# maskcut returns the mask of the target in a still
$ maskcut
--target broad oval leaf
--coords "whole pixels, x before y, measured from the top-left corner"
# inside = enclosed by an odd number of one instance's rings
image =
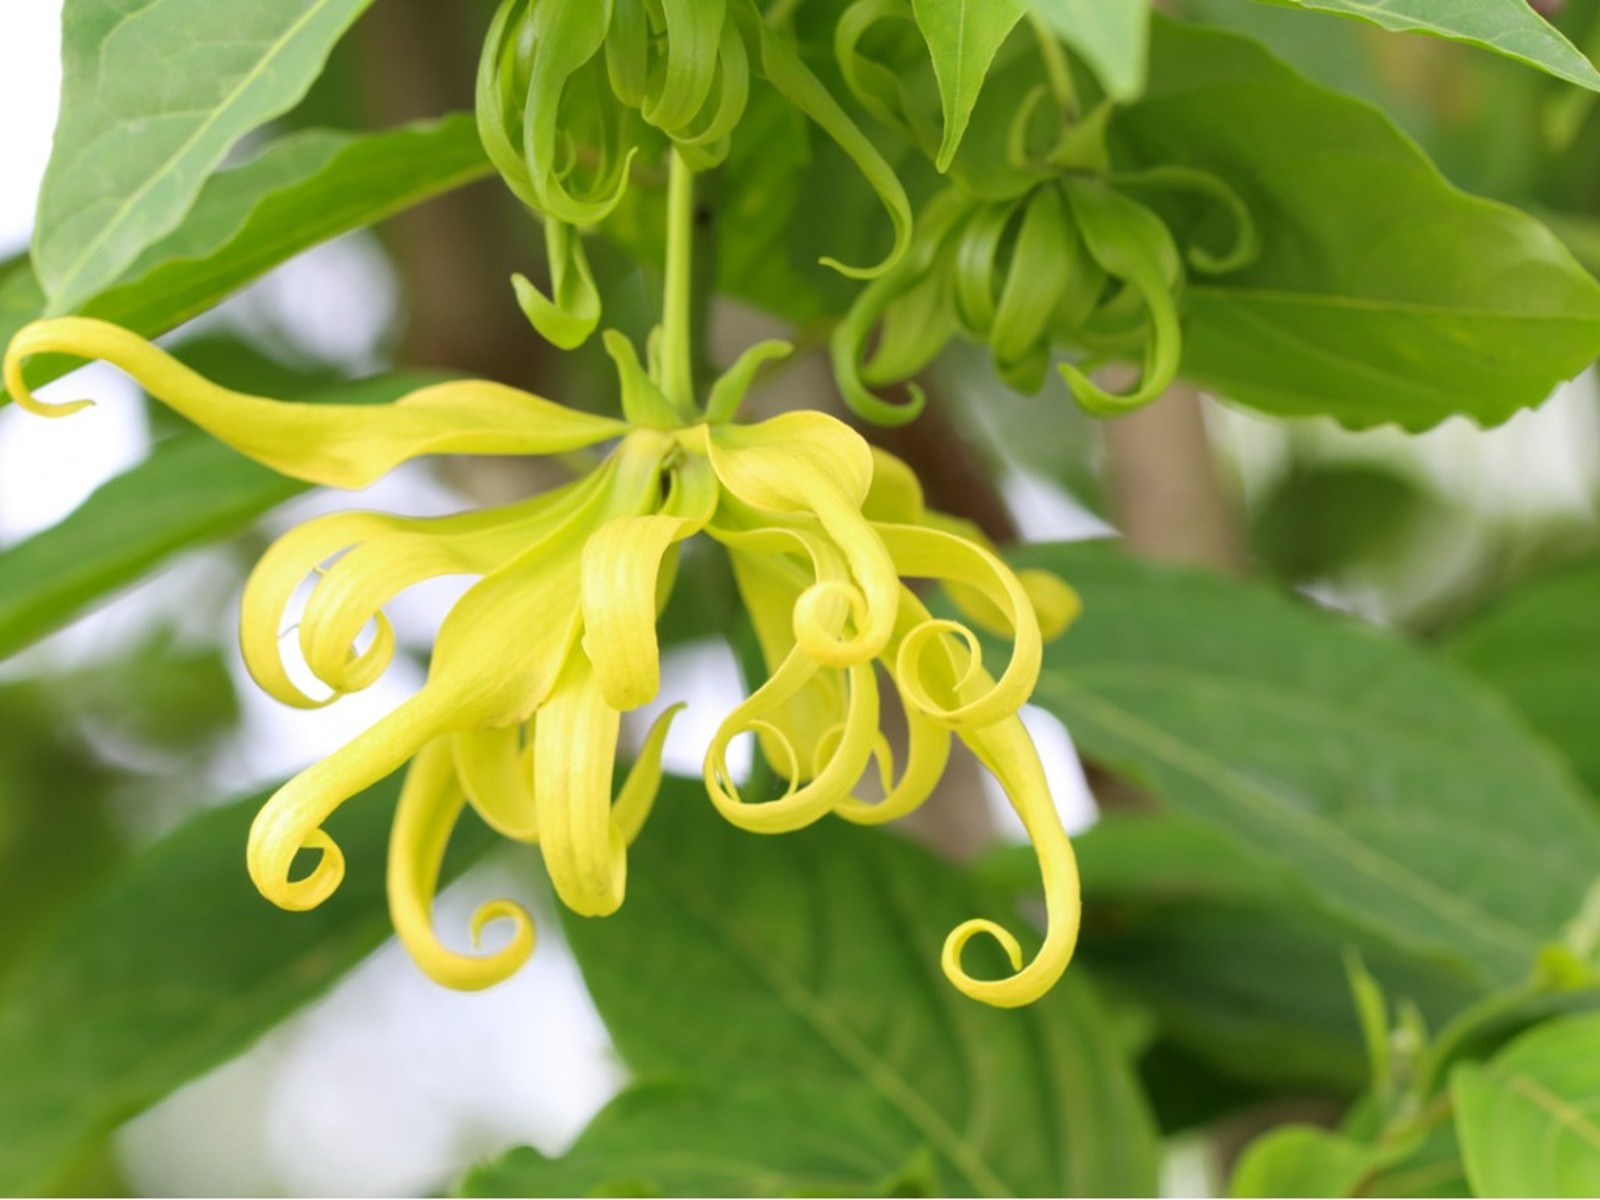
[[[1600,608],[1600,564],[1586,564],[1519,586],[1452,634],[1446,650],[1462,666],[1506,695],[1525,718],[1567,756],[1594,795],[1600,795],[1600,740],[1595,737],[1596,712],[1600,712],[1600,626],[1595,617]]]
[[[1032,0],[1032,8],[1090,67],[1109,96],[1118,101],[1130,101],[1142,91],[1146,79],[1150,0]]]
[[[78,311],[120,324],[150,338],[164,332],[205,311],[237,289],[299,253],[333,237],[370,224],[491,172],[470,114],[458,114],[436,122],[421,123],[367,136],[318,129],[285,137],[246,162],[213,174],[181,225],[148,249],[107,289],[84,300]],[[19,270],[0,280],[0,347],[25,323],[42,315],[46,301],[34,275]],[[55,359],[30,366],[29,376],[37,385],[64,372],[70,361]]]
[[[931,1155],[941,1194],[1136,1195],[1154,1192],[1156,1156],[1152,1125],[1118,1038],[1082,972],[1071,974],[1044,1000],[1026,1009],[999,1011],[969,1001],[951,988],[938,968],[939,948],[949,928],[996,907],[956,869],[891,836],[834,822],[780,838],[751,837],[717,819],[698,783],[670,782],[630,859],[628,900],[619,913],[602,921],[567,918],[568,935],[596,1003],[622,1055],[637,1074],[829,1092],[840,1109],[857,1115],[866,1162],[899,1165],[924,1148]]]
[[[1600,872],[1600,820],[1564,765],[1490,692],[1454,667],[1396,639],[1260,589],[1195,572],[1137,563],[1102,545],[1031,547],[1018,562],[1052,569],[1082,593],[1086,615],[1048,651],[1035,700],[1065,721],[1084,753],[1141,781],[1181,812],[1221,826],[1292,874],[1322,908],[1411,953],[1458,963],[1484,985],[1511,984],[1527,976],[1542,945],[1558,938]]]
[[[945,125],[936,163],[941,171],[947,169],[960,145],[977,99],[996,53],[1027,10],[1027,0],[911,0],[916,20],[928,45],[941,97]]]
[[[1303,8],[1361,19],[1392,31],[1424,33],[1485,48],[1595,91],[1600,89],[1600,72],[1562,33],[1544,20],[1527,0],[1267,0],[1276,4],[1293,4]]]
[[[1600,1013],[1552,1021],[1529,1031],[1486,1064],[1462,1064],[1451,1075],[1451,1094],[1456,1107],[1456,1128],[1474,1194],[1481,1196],[1583,1196],[1600,1194]]]
[[[735,1079],[647,1084],[626,1091],[597,1116],[566,1155],[554,1160],[525,1147],[468,1175],[457,1194],[472,1197],[639,1195],[674,1196],[897,1196],[938,1194],[929,1155],[921,1151],[906,1159],[903,1144],[880,1128],[870,1107],[863,1109],[832,1089],[814,1090],[782,1084],[752,1085]]]
[[[1126,166],[1180,165],[1213,172],[1237,190],[1260,229],[1261,253],[1253,265],[1227,276],[1194,279],[1186,293],[1183,373],[1235,401],[1277,415],[1327,414],[1354,428],[1389,423],[1424,430],[1457,413],[1489,426],[1545,399],[1557,384],[1581,372],[1600,352],[1600,288],[1544,226],[1516,209],[1461,193],[1376,109],[1311,83],[1253,42],[1225,31],[1184,26],[1157,17],[1153,25],[1151,80],[1142,98],[1114,118],[1115,155]],[[1194,199],[1152,198],[1184,236],[1224,237],[1205,225],[1219,217]]]
[[[180,224],[206,179],[240,137],[296,104],[316,78],[331,48],[371,0],[140,0],[66,0],[63,12],[63,99],[51,159],[41,191],[33,251],[35,265],[54,313],[69,312],[120,276],[143,250]]]
[[[243,867],[243,846],[260,797],[200,814],[114,875],[8,982],[0,1007],[0,1194],[42,1195],[82,1146],[239,1052],[299,1007],[315,998],[382,942],[389,932],[382,863],[395,787],[384,783],[343,807],[331,827],[349,858],[350,874],[337,895],[313,913],[288,913],[274,908],[255,892]],[[461,858],[480,853],[488,842],[487,832],[474,825],[460,831]]]

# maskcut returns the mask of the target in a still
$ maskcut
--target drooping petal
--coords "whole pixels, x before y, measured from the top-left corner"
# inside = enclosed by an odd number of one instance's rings
[[[455,771],[468,800],[486,824],[508,839],[532,844],[538,841],[538,825],[529,750],[524,746],[522,726],[510,726],[466,729],[454,735],[452,741]]]
[[[393,635],[379,609],[406,587],[442,574],[486,574],[533,545],[595,498],[610,475],[607,465],[585,479],[515,505],[439,518],[404,518],[364,512],[333,513],[292,529],[269,548],[246,582],[241,613],[241,642],[247,667],[260,686],[280,701],[299,707],[316,707],[373,682],[385,670],[394,650]],[[310,697],[291,680],[284,662],[281,623],[301,583],[313,575],[320,577],[300,618],[300,645],[312,673],[333,691],[325,698]],[[356,654],[352,643],[369,621],[376,620],[377,635],[368,649]],[[322,564],[348,550],[329,568]]]
[[[333,513],[297,527],[277,540],[257,564],[246,583],[241,607],[240,638],[244,661],[251,676],[262,689],[280,702],[300,708],[318,708],[339,697],[336,691],[323,698],[309,696],[290,678],[283,657],[281,620],[298,588],[323,562],[372,536],[380,536],[393,528],[396,518],[365,512]],[[394,641],[385,623],[379,630],[379,637],[366,653],[387,659]]]
[[[580,236],[573,227],[552,217],[546,217],[543,223],[552,293],[547,297],[523,275],[513,275],[512,280],[519,306],[539,334],[559,348],[570,350],[582,345],[598,326],[602,308],[600,295]]]
[[[441,985],[463,990],[479,990],[512,976],[531,956],[535,939],[532,917],[519,905],[508,900],[491,901],[477,909],[470,926],[475,946],[486,926],[503,918],[514,923],[512,938],[499,949],[485,955],[465,955],[443,946],[433,928],[432,909],[448,841],[466,802],[455,776],[450,748],[438,740],[422,749],[410,768],[400,796],[391,833],[388,866],[388,894],[391,917],[396,934],[420,969]]]
[[[1081,615],[1082,603],[1077,591],[1053,572],[1038,568],[1023,568],[1015,572],[1033,607],[1043,640],[1049,642],[1060,636]],[[949,597],[969,620],[996,636],[1010,636],[1012,628],[1004,612],[980,590],[947,579],[942,583]],[[925,510],[916,522],[897,522],[919,524],[968,540],[995,554],[998,550],[979,527],[970,521],[934,510]],[[873,516],[875,520],[888,521],[893,519]]]
[[[894,231],[894,244],[879,265],[864,268],[848,266],[832,258],[821,259],[824,264],[853,277],[870,278],[891,269],[906,252],[912,240],[913,218],[909,199],[897,174],[807,65],[790,39],[766,26],[755,6],[737,5],[732,12],[745,24],[747,36],[758,45],[762,70],[775,89],[816,124],[853,160],[889,214]]]
[[[600,528],[586,543],[583,552],[582,608],[585,631],[583,648],[609,706],[625,712],[651,701],[660,689],[660,670],[656,620],[660,603],[659,588],[663,558],[679,543],[705,527],[717,504],[716,482],[705,459],[689,458],[679,465],[672,492],[661,514],[619,517]]]
[[[585,520],[570,523],[557,535],[535,544],[470,588],[441,625],[428,682],[421,691],[351,742],[291,780],[265,804],[253,826],[247,856],[253,881],[267,898],[291,910],[314,907],[332,893],[342,876],[342,860],[321,826],[346,799],[391,773],[429,742],[442,735],[476,727],[516,725],[528,719],[549,697],[579,633],[580,555],[584,538],[606,519],[646,510],[658,502],[660,466],[673,441],[663,435],[634,433],[617,449],[606,489],[585,511]],[[308,878],[291,879],[292,861],[301,849],[322,849],[322,858]],[[541,811],[540,836],[546,835]]]
[[[107,361],[133,377],[150,394],[236,450],[292,478],[347,489],[364,488],[409,458],[434,454],[549,454],[569,451],[610,439],[626,431],[623,422],[571,410],[515,388],[483,381],[449,382],[426,387],[390,405],[351,405],[274,401],[233,391],[210,382],[147,341],[115,325],[89,318],[69,317],[36,322],[22,329],[9,344],[4,367],[6,386],[19,405],[42,416],[65,416],[91,403],[44,404],[26,387],[22,363],[33,354],[57,353]]]
[[[851,790],[870,763],[878,733],[879,714],[877,681],[871,663],[856,664],[845,671],[847,700],[842,729],[825,762],[803,765],[799,755],[771,720],[819,670],[818,665],[797,647],[764,685],[727,715],[714,735],[705,758],[704,779],[713,803],[728,821],[751,832],[780,833],[802,828],[825,816],[850,797]],[[728,749],[737,737],[766,729],[770,735],[763,744],[777,773],[789,781],[783,797],[751,803],[742,797],[727,762]],[[809,782],[797,782],[809,774]]]
[[[247,846],[247,867],[258,890],[270,901],[288,910],[302,911],[317,907],[335,891],[344,877],[343,853],[321,827],[334,811],[349,798],[393,773],[429,742],[450,727],[455,697],[441,688],[426,688],[344,746],[294,777],[267,801],[252,823]],[[302,850],[320,853],[309,874],[293,878],[294,859]]]
[[[795,605],[795,636],[805,652],[826,666],[845,667],[876,657],[893,631],[899,586],[894,565],[878,534],[860,512],[871,488],[873,457],[865,440],[838,420],[816,412],[790,413],[750,427],[723,426],[709,432],[707,451],[722,486],[741,503],[775,514],[814,517],[848,565],[850,582],[821,578]],[[823,614],[843,598],[856,619],[854,633],[830,630]]]
[[[940,702],[925,684],[919,661],[930,646],[953,635],[966,643],[970,659],[969,674],[980,669],[979,648],[973,632],[957,622],[932,620],[923,622],[903,637],[896,658],[895,675],[909,704],[940,723],[955,729],[981,727],[1015,713],[1033,692],[1042,660],[1042,636],[1032,602],[1017,576],[999,558],[975,542],[935,529],[883,524],[877,528],[902,575],[948,580],[974,589],[1003,614],[1013,640],[1012,656],[1000,679],[981,691],[966,695],[953,707]]]
[[[1082,370],[1068,363],[1059,368],[1078,402],[1090,412],[1108,416],[1131,411],[1161,396],[1177,376],[1181,358],[1182,330],[1173,289],[1181,274],[1181,260],[1166,224],[1150,210],[1095,180],[1070,180],[1065,189],[1078,229],[1091,255],[1110,276],[1125,281],[1130,294],[1143,305],[1147,321],[1141,379],[1127,394],[1114,394],[1098,386]]]
[[[871,803],[852,796],[841,803],[835,811],[843,818],[859,824],[880,824],[908,815],[928,799],[942,777],[948,763],[952,739],[951,731],[924,714],[907,701],[901,688],[909,739],[904,764],[896,779],[893,756],[884,744],[876,756],[884,798]],[[895,639],[886,648],[883,658],[892,673],[900,641],[930,618],[926,609],[909,589],[903,589]],[[929,654],[919,666],[934,679],[936,695],[953,691],[957,684],[958,664],[948,655]]]
[[[1075,855],[1055,808],[1038,754],[1020,717],[1012,716],[986,728],[960,731],[959,736],[999,780],[1025,828],[1037,856],[1044,888],[1047,925],[1044,942],[1030,963],[1024,964],[1021,945],[1011,932],[991,919],[977,918],[964,922],[949,934],[943,949],[942,964],[945,974],[958,989],[971,998],[1000,1007],[1017,1007],[1038,1000],[1059,980],[1073,956],[1081,919],[1080,887]],[[981,933],[993,937],[1006,952],[1015,973],[1007,978],[992,980],[973,978],[961,965],[965,946]]]
[[[309,667],[317,677],[340,693],[358,690],[374,681],[387,665],[388,657],[354,651],[355,640],[371,620],[385,626],[380,609],[403,590],[423,581],[448,575],[485,576],[513,559],[524,556],[590,525],[614,473],[614,462],[609,461],[583,479],[518,504],[442,518],[396,520],[393,532],[364,541],[326,568],[307,599],[299,621],[301,650]]]
[[[607,916],[621,906],[626,884],[626,841],[613,818],[611,790],[621,716],[607,702],[584,654],[574,647],[555,686],[534,720],[534,788],[545,864],[558,896],[572,911],[585,916]]]
[[[712,528],[712,535],[728,547],[736,586],[752,624],[768,674],[777,672],[795,650],[794,607],[817,576],[818,569],[805,544],[793,531],[776,529],[732,530],[719,525]],[[821,741],[846,718],[845,681],[837,671],[817,671],[779,706],[765,713],[756,732],[764,758],[784,778],[803,782],[811,777]]]
[[[680,703],[671,706],[662,713],[651,726],[613,807],[613,821],[625,844],[631,844],[639,835],[658,796],[663,776],[662,760],[666,741],[674,717],[686,707]]]

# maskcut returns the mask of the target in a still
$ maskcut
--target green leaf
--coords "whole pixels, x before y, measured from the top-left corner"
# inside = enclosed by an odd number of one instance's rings
[[[240,137],[294,106],[320,73],[330,49],[371,0],[243,0],[223,5],[204,0],[67,0],[63,13],[63,97],[51,159],[42,187],[33,247],[34,263],[54,313],[71,311],[119,277],[148,246],[177,227],[209,176]]]
[[[118,589],[139,580],[179,550],[230,535],[307,486],[250,461],[207,436],[184,434],[159,444],[149,459],[105,484],[59,524],[0,552],[0,659],[61,626]],[[346,403],[389,402],[435,377],[410,372],[342,386],[309,398]]]
[[[1600,1013],[1549,1022],[1530,1031],[1485,1065],[1462,1064],[1451,1075],[1451,1092],[1457,1111],[1456,1125],[1474,1194],[1481,1196],[1579,1196],[1600,1194]]]
[[[1354,1095],[1365,1084],[1368,1072],[1361,1031],[1347,981],[1345,950],[1355,946],[1388,992],[1416,1005],[1438,1024],[1471,1002],[1475,994],[1461,975],[1404,955],[1310,906],[1284,867],[1247,850],[1222,828],[1168,813],[1110,814],[1076,840],[1087,914],[1080,957],[1123,996],[1135,999],[1155,1014],[1169,1043],[1234,1080]]]
[[[872,1111],[857,1111],[852,1098],[827,1090],[763,1086],[735,1078],[715,1083],[657,1083],[636,1087],[618,1097],[590,1124],[573,1148],[558,1160],[526,1147],[468,1175],[457,1194],[472,1197],[635,1195],[678,1196],[934,1195],[936,1185],[923,1152],[907,1160],[895,1138],[879,1136]]]
[[[470,114],[458,114],[436,122],[413,125],[374,135],[353,135],[330,131],[307,131],[277,141],[248,162],[216,173],[206,183],[188,216],[176,230],[143,252],[113,285],[81,304],[82,314],[113,321],[145,336],[157,336],[203,312],[240,287],[305,250],[338,235],[368,225],[440,193],[486,175],[490,170]],[[17,272],[0,281],[0,345],[44,310],[44,297],[31,273]],[[29,376],[40,384],[65,372],[72,361],[59,358],[30,367]]]
[[[1600,795],[1600,740],[1594,736],[1595,713],[1600,711],[1600,631],[1594,616],[1600,605],[1600,563],[1590,563],[1543,578],[1515,589],[1453,634],[1445,647],[1454,660],[1508,697],[1533,726],[1566,755],[1593,794]]]
[[[1124,102],[1135,98],[1143,89],[1146,80],[1150,0],[1032,0],[1032,9],[1090,66],[1111,99]]]
[[[1322,908],[1409,953],[1457,962],[1484,984],[1513,984],[1530,972],[1539,950],[1580,910],[1600,859],[1600,821],[1565,769],[1491,694],[1462,672],[1386,635],[1253,587],[1189,571],[1139,564],[1102,545],[1032,547],[1017,560],[1058,572],[1083,594],[1085,617],[1049,649],[1035,700],[1064,720],[1084,753],[1139,780],[1182,813],[1225,827],[1248,846],[1290,871]]]
[[[567,931],[595,1000],[623,1057],[637,1074],[722,1083],[731,1080],[831,1095],[840,1110],[852,1113],[866,1164],[903,1163],[924,1146],[933,1154],[941,1194],[1149,1195],[1155,1187],[1155,1144],[1151,1121],[1115,1031],[1080,970],[1030,1008],[1004,1011],[983,1007],[957,994],[938,969],[940,947],[950,928],[984,912],[1019,926],[955,869],[888,835],[833,823],[775,839],[734,831],[714,815],[698,782],[669,784],[630,860],[628,901],[617,915],[598,922],[571,917]]]
[[[1527,0],[1267,0],[1275,4],[1293,4],[1303,8],[1363,19],[1390,31],[1421,32],[1487,49],[1590,89],[1600,91],[1600,72],[1562,33],[1540,17]]]
[[[942,101],[944,124],[942,138],[936,161],[940,171],[946,170],[960,145],[977,98],[997,52],[1026,12],[1028,0],[911,0],[916,21],[928,45]]]
[[[1377,110],[1311,83],[1249,40],[1224,31],[1154,21],[1151,78],[1144,96],[1114,119],[1115,156],[1124,166],[1179,165],[1213,172],[1235,189],[1250,209],[1261,235],[1261,255],[1251,266],[1227,276],[1194,279],[1186,293],[1183,373],[1235,401],[1278,415],[1328,414],[1355,428],[1387,423],[1423,430],[1458,412],[1489,426],[1543,400],[1558,383],[1579,373],[1600,351],[1600,288],[1546,228],[1518,210],[1462,194]],[[1217,215],[1191,199],[1150,197],[1183,237],[1204,238]]]
[[[1229,1193],[1236,1197],[1321,1197],[1354,1195],[1359,1184],[1385,1162],[1387,1156],[1377,1148],[1326,1129],[1302,1125],[1279,1127],[1251,1143],[1235,1170]]]
[[[248,829],[262,798],[249,799],[201,814],[128,865],[88,900],[8,983],[0,1008],[0,1194],[41,1195],[80,1147],[236,1053],[328,987],[380,944],[389,931],[382,859],[396,786],[384,783],[347,804],[329,825],[348,858],[348,877],[334,898],[310,913],[288,913],[271,907],[251,886],[242,860]],[[464,854],[477,854],[490,839],[474,824],[457,837]]]

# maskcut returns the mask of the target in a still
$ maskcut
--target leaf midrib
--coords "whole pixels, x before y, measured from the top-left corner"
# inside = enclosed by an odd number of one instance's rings
[[[87,242],[51,291],[53,296],[68,294],[90,259],[126,219],[128,214],[173,167],[229,112],[240,95],[255,82],[312,20],[328,8],[334,0],[317,0],[311,7],[268,47],[267,51],[187,138],[140,186],[127,196],[96,234]],[[121,28],[120,24],[108,32],[101,45]]]
[[[1260,816],[1312,839],[1357,871],[1408,895],[1414,902],[1463,931],[1466,938],[1481,945],[1486,941],[1504,949],[1518,965],[1531,962],[1539,947],[1536,937],[1464,902],[1459,896],[1411,872],[1404,864],[1382,854],[1316,814],[1285,804],[1266,788],[1238,775],[1224,762],[1214,758],[1140,719],[1137,715],[1086,690],[1060,680],[1048,678],[1040,681],[1038,693],[1052,696],[1059,705],[1075,706],[1167,765],[1209,783]]]
[[[930,1144],[961,1172],[971,1186],[984,1196],[1005,1197],[1014,1193],[986,1162],[978,1149],[942,1117],[905,1078],[834,1017],[825,1002],[802,981],[750,939],[693,885],[669,870],[661,872],[660,883],[675,896],[686,913],[713,933],[730,953],[746,962],[769,986],[777,997],[847,1064],[854,1068],[881,1098],[928,1139]]]

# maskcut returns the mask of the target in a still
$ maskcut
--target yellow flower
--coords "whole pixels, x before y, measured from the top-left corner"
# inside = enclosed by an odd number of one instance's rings
[[[770,674],[721,724],[705,757],[705,783],[712,802],[730,822],[756,833],[784,833],[832,814],[866,825],[904,816],[930,795],[957,737],[999,778],[1034,842],[1043,876],[1049,922],[1042,948],[1028,964],[1014,935],[989,920],[967,921],[947,938],[943,970],[966,995],[1000,1006],[1032,1002],[1059,978],[1072,954],[1079,921],[1077,871],[1034,748],[1017,714],[1036,683],[1043,645],[1077,614],[1075,593],[1050,574],[1012,571],[972,527],[927,510],[913,472],[828,415],[803,411],[744,426],[732,418],[760,363],[788,349],[774,342],[755,347],[713,387],[704,413],[686,413],[669,401],[620,335],[606,337],[622,379],[624,420],[577,412],[511,387],[483,382],[444,382],[382,407],[300,404],[252,397],[213,385],[138,336],[95,319],[65,318],[30,324],[12,340],[3,366],[8,391],[29,412],[61,417],[84,406],[42,404],[26,387],[22,367],[29,356],[53,352],[106,360],[132,375],[149,393],[235,449],[293,478],[339,488],[362,489],[403,461],[425,454],[553,454],[614,442],[602,465],[580,480],[518,504],[426,520],[355,511],[319,517],[281,538],[254,569],[244,593],[240,635],[246,664],[259,685],[283,703],[311,708],[374,683],[396,648],[382,608],[405,587],[448,573],[479,576],[441,624],[426,686],[375,725],[283,786],[258,813],[248,843],[248,871],[265,897],[288,910],[313,908],[341,883],[344,858],[322,826],[343,801],[409,763],[391,834],[388,889],[395,931],[427,974],[450,987],[484,988],[514,973],[534,947],[530,917],[507,900],[485,905],[473,918],[473,939],[493,920],[513,922],[513,937],[492,954],[459,954],[440,942],[430,917],[442,859],[454,826],[468,805],[504,837],[539,845],[557,895],[578,914],[611,914],[624,900],[627,846],[642,828],[659,787],[668,709],[614,799],[613,776],[621,714],[652,701],[661,689],[656,624],[682,542],[702,532],[726,546]],[[1010,658],[996,675],[986,669],[971,625],[932,616],[906,579],[939,580],[968,621],[1012,640]],[[743,798],[726,763],[730,745],[750,733],[787,787],[777,799]],[[971,977],[960,964],[963,946],[980,931],[1000,941],[1016,973],[997,981]],[[897,763],[879,727],[880,668],[898,691],[911,727],[904,763]],[[329,694],[310,695],[291,679],[282,630],[293,597],[314,577],[295,635],[300,656]],[[869,802],[854,792],[875,767],[884,796]],[[315,867],[296,879],[291,867],[301,850],[319,852]]]

